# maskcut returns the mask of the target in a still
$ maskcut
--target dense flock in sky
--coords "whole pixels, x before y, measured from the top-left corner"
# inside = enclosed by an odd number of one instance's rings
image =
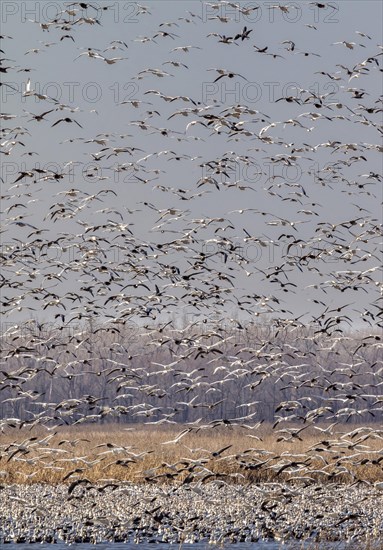
[[[114,422],[181,426],[172,444],[178,445],[189,433],[239,425],[254,438],[265,420],[277,438],[295,442],[306,428],[324,429],[328,440],[316,453],[342,447],[353,450],[357,465],[382,432],[374,428],[382,418],[383,363],[381,357],[381,259],[382,47],[364,18],[353,18],[340,3],[219,2],[108,2],[36,3],[33,14],[22,4],[4,3],[2,47],[1,214],[2,218],[0,424],[2,431],[14,433],[14,443],[2,447],[7,461],[25,460],[41,441],[17,440],[20,428],[43,426],[48,435],[66,425]],[[334,433],[338,424],[361,422],[360,431]],[[280,458],[277,468],[287,471],[293,465]]]

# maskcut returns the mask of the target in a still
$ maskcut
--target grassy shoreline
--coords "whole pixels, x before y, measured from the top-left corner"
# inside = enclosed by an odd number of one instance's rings
[[[138,425],[104,424],[60,427],[51,432],[37,428],[30,430],[10,430],[0,436],[0,482],[22,484],[46,483],[50,484],[69,483],[83,477],[93,483],[110,481],[144,483],[187,483],[191,480],[203,482],[217,478],[227,483],[236,483],[300,481],[304,482],[379,483],[383,481],[382,441],[379,435],[369,431],[369,426],[338,425],[324,433],[325,425],[317,429],[312,426],[288,440],[284,434],[273,431],[271,425],[262,424],[255,430],[243,426],[196,429],[183,433],[192,427],[185,425],[158,426],[145,424]],[[295,431],[291,425],[283,428]]]

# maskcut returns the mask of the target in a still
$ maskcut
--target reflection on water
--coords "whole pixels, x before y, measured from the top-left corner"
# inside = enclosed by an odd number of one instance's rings
[[[141,550],[152,550],[154,546],[160,546],[161,550],[176,550],[180,549],[185,550],[214,550],[214,548],[219,548],[241,550],[248,550],[252,549],[263,550],[278,550],[283,547],[286,550],[291,550],[300,548],[303,549],[304,547],[301,542],[298,546],[281,545],[280,543],[270,542],[227,544],[221,546],[217,546],[209,544],[207,542],[191,544],[142,543],[135,545],[131,543],[106,543],[94,545],[92,544],[76,544],[68,545],[63,543],[53,544],[10,544],[5,546],[6,550],[40,550],[67,550],[71,549],[78,550],[125,550],[132,546],[137,546]]]

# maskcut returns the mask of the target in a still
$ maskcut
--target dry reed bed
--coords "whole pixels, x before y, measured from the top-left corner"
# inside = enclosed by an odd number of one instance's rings
[[[320,482],[334,481],[351,483],[359,480],[371,483],[383,481],[383,442],[379,436],[372,434],[355,446],[355,439],[343,436],[354,428],[350,425],[337,426],[332,434],[319,432],[313,428],[306,429],[300,436],[302,440],[295,438],[289,441],[277,441],[279,435],[274,433],[270,425],[262,425],[256,432],[240,427],[216,427],[187,433],[176,443],[165,443],[176,438],[186,426],[162,426],[105,424],[101,426],[77,426],[58,428],[52,433],[39,429],[29,430],[11,430],[0,437],[0,482],[5,483],[29,484],[38,483],[58,484],[64,481],[70,483],[78,478],[85,478],[92,482],[103,482],[117,481],[159,483],[164,482],[214,479],[209,472],[224,476],[222,480],[243,483],[293,480],[304,476],[310,483],[310,478]],[[28,452],[18,451],[20,445],[26,447]],[[215,456],[224,446],[229,448]],[[331,447],[327,448],[324,441],[330,441]],[[43,445],[39,442],[51,436]],[[333,445],[335,441],[342,446]]]

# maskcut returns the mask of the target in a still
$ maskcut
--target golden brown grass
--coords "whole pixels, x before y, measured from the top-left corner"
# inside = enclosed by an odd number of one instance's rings
[[[59,428],[53,433],[41,428],[32,431],[22,430],[11,430],[0,437],[0,479],[2,483],[43,483],[56,484],[65,480],[69,483],[79,477],[94,482],[104,482],[112,480],[135,482],[170,482],[175,478],[178,482],[187,479],[204,479],[211,472],[224,475],[223,480],[241,482],[281,481],[303,476],[319,481],[353,482],[359,480],[370,482],[383,481],[383,460],[379,462],[383,445],[381,439],[371,436],[357,444],[358,437],[350,438],[341,435],[352,430],[350,425],[336,426],[334,434],[324,434],[311,427],[300,434],[302,440],[295,438],[291,441],[277,441],[279,434],[274,433],[270,425],[262,425],[255,434],[261,441],[252,436],[252,431],[239,427],[218,427],[189,432],[176,443],[165,444],[166,441],[173,440],[187,425],[163,426],[106,424],[101,426],[78,426]],[[227,450],[214,457],[211,453],[230,445]],[[299,463],[279,471],[290,462]],[[193,462],[201,459],[203,463],[193,467]],[[323,441],[331,441],[331,448],[326,447]],[[51,435],[47,442],[43,440]]]

